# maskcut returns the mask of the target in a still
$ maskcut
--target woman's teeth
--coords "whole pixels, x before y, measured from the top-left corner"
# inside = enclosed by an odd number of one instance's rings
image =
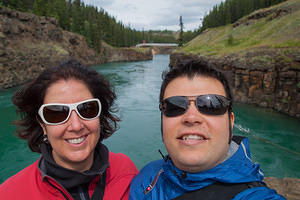
[[[72,139],[68,139],[67,141],[72,144],[78,144],[82,142],[83,142],[86,137],[85,135],[84,137]]]

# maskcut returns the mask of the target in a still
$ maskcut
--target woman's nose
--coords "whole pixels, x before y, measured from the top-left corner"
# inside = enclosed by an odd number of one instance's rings
[[[83,127],[82,119],[80,118],[76,112],[76,111],[73,110],[71,113],[70,117],[67,123],[69,124],[68,129],[70,131],[80,131]]]

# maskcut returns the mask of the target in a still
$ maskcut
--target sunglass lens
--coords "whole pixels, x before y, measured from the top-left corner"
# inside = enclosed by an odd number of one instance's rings
[[[223,96],[217,95],[202,95],[198,97],[197,98],[197,106],[199,111],[204,114],[213,115],[222,115],[227,112],[228,106],[227,101]]]
[[[89,101],[91,102],[86,102],[81,104],[77,106],[78,111],[82,117],[89,119],[95,118],[98,115],[99,111],[99,105],[97,101]]]
[[[184,97],[179,96],[176,96],[168,98],[164,101],[164,114],[168,117],[173,117],[178,116],[182,114],[187,110],[188,104],[189,103],[187,99]]]
[[[64,121],[68,116],[69,112],[69,108],[67,106],[57,105],[50,105],[45,107],[44,107],[43,111],[43,115],[46,121],[50,123],[58,123]]]

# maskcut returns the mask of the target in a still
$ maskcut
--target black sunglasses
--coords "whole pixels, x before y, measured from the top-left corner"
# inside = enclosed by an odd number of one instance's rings
[[[170,117],[175,117],[183,114],[188,110],[190,103],[190,101],[195,101],[195,104],[199,112],[203,114],[212,115],[221,115],[225,114],[228,109],[231,109],[231,101],[225,97],[221,95],[213,94],[205,94],[207,95],[191,96],[173,96],[165,99],[161,102],[159,107],[161,111],[165,116]],[[189,100],[188,97],[196,97],[196,99],[194,100]]]
[[[38,113],[44,123],[50,125],[57,125],[65,123],[69,118],[71,114],[72,110],[75,110],[79,117],[80,117],[85,120],[91,120],[96,118],[100,116],[101,110],[101,104],[99,99],[89,99],[87,100],[72,104],[65,104],[59,103],[43,104],[39,109]]]

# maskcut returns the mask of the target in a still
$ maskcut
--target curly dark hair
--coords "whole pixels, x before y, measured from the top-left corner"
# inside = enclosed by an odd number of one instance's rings
[[[34,152],[41,153],[40,146],[42,142],[43,135],[43,131],[39,123],[40,119],[38,115],[38,109],[43,103],[46,91],[52,84],[60,80],[66,80],[73,79],[81,81],[85,84],[95,98],[100,100],[102,107],[100,118],[101,122],[101,128],[100,141],[112,135],[118,128],[117,122],[121,120],[114,114],[118,111],[117,110],[114,105],[114,101],[116,97],[112,87],[104,77],[91,67],[84,66],[74,60],[70,60],[57,66],[51,67],[48,68],[44,71],[35,79],[24,86],[21,90],[16,92],[12,98],[12,102],[17,106],[17,112],[21,116],[20,120],[13,121],[17,126],[17,135],[22,139],[27,140],[29,148]]]

